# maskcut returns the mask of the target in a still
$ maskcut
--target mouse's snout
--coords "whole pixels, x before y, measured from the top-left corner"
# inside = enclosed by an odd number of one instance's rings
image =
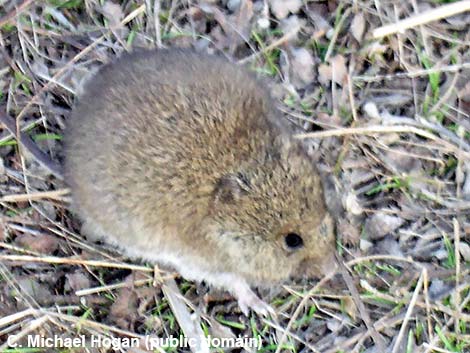
[[[332,251],[331,253],[326,256],[325,257],[322,262],[320,266],[320,274],[323,276],[327,276],[332,273],[333,273],[337,270],[338,266],[338,264],[335,251]]]
[[[296,270],[292,275],[293,279],[306,278],[310,279],[313,278],[320,278],[329,274],[336,271],[337,267],[337,262],[334,251],[331,251],[323,256],[321,259],[315,258],[309,258],[305,259],[301,262]]]

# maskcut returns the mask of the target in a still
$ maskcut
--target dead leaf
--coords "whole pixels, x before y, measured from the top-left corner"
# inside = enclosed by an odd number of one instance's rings
[[[376,240],[382,238],[386,235],[391,233],[401,226],[405,222],[402,218],[395,216],[390,215],[384,212],[377,212],[372,216],[367,219],[365,225],[365,231],[368,239]]]
[[[46,254],[50,255],[51,254],[58,249],[59,243],[56,237],[46,234],[33,235],[29,234],[22,234],[15,239],[15,243],[26,249],[39,253]]]
[[[269,0],[270,7],[272,12],[277,19],[282,19],[288,16],[289,13],[297,13],[300,9],[302,5],[302,1],[300,0]]]
[[[365,28],[365,20],[364,16],[362,12],[358,12],[354,17],[351,24],[350,28],[353,35],[355,39],[359,42],[363,41],[362,40]]]
[[[332,74],[332,80],[339,84],[343,84],[345,82],[347,75],[346,60],[344,56],[340,55],[337,55],[331,59],[331,65],[333,69]]]
[[[124,17],[124,15],[120,5],[112,2],[111,1],[107,1],[102,7],[103,14],[109,22],[110,27],[116,27],[120,26],[121,21]]]
[[[234,16],[230,16],[230,20],[235,23],[235,29],[231,28],[230,37],[231,41],[230,48],[233,53],[239,45],[246,40],[243,38],[248,38],[251,32],[251,20],[254,14],[253,9],[253,2],[250,0],[244,0],[239,7],[238,10]]]
[[[344,309],[344,310],[351,318],[355,323],[357,315],[358,312],[357,307],[352,297],[348,296],[346,296],[342,301],[342,305]]]
[[[137,318],[137,312],[138,302],[136,293],[130,288],[126,288],[119,289],[119,294],[114,302],[111,306],[109,315],[109,319],[121,328],[126,329],[132,329],[134,323]]]
[[[342,85],[345,83],[347,75],[346,61],[343,55],[337,55],[331,59],[329,63],[325,63],[320,65],[318,70],[319,72],[319,81],[324,84],[329,84],[332,80],[338,84]]]
[[[321,64],[320,64],[318,68],[319,78],[319,82],[325,85],[327,85],[331,82],[332,74],[332,69],[330,65],[323,63]]]
[[[404,255],[400,247],[400,245],[398,241],[389,236],[384,239],[380,241],[376,244],[376,249],[381,253],[399,257],[404,257]]]
[[[290,64],[291,77],[293,85],[297,88],[303,88],[309,84],[313,82],[315,76],[314,71],[314,60],[312,55],[307,49],[303,48],[299,48],[290,50],[290,54],[291,59]]]
[[[66,279],[65,288],[66,291],[70,291],[70,290],[74,292],[91,287],[91,283],[89,278],[83,272],[79,271],[76,272],[68,274],[65,275]]]
[[[292,43],[296,41],[297,39],[298,34],[301,28],[305,25],[305,21],[300,19],[297,15],[292,15],[287,18],[280,21],[280,25],[279,26],[282,31],[285,35],[288,35],[287,43]]]

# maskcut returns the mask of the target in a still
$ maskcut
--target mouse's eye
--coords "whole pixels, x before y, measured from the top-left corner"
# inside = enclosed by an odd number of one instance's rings
[[[287,235],[286,233],[284,240],[286,245],[288,249],[293,250],[297,249],[303,246],[303,240],[301,236],[295,233],[288,233]]]

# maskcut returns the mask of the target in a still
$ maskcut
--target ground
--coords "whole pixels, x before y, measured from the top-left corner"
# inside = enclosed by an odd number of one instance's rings
[[[453,1],[429,0],[418,1],[294,0],[164,1],[38,0],[0,0],[0,114],[7,113],[30,139],[20,146],[4,124],[0,123],[0,352],[112,352],[104,344],[90,348],[91,337],[179,338],[191,311],[198,330],[214,337],[259,337],[261,352],[470,352],[470,249],[469,242],[470,182],[470,17],[468,1],[462,1],[453,17],[445,12]],[[236,64],[243,64],[265,77],[284,116],[299,127],[295,138],[301,138],[325,179],[328,202],[337,221],[339,257],[345,265],[333,276],[259,292],[276,309],[277,317],[243,316],[233,298],[177,277],[175,288],[172,274],[156,272],[153,267],[122,257],[107,246],[80,236],[80,224],[69,210],[69,196],[64,183],[42,164],[35,145],[56,163],[62,163],[62,133],[84,78],[102,65],[134,47],[188,47],[225,56]],[[89,348],[35,348],[26,339],[41,336],[61,339],[84,336]],[[383,27],[419,14],[426,14],[400,31],[381,32]],[[180,344],[165,351],[190,351]],[[143,345],[128,352],[145,351]],[[257,351],[248,344],[242,350]]]

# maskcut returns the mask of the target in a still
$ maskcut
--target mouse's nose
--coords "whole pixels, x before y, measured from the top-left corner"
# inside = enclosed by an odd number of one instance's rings
[[[293,279],[300,278],[317,278],[317,279],[330,274],[336,272],[338,268],[338,263],[335,256],[335,252],[333,251],[319,259],[317,258],[311,258],[303,260],[299,265],[296,272],[292,276]]]

